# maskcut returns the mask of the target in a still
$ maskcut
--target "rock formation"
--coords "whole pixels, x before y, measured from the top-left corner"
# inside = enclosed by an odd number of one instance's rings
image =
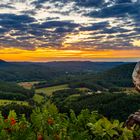
[[[135,125],[133,124],[138,125],[140,126],[140,110],[139,110],[133,114],[132,114],[128,117],[128,121],[127,119],[125,126],[126,125],[127,128],[131,129],[132,125],[133,126]],[[140,62],[138,62],[135,67],[132,75],[134,86],[135,84],[136,89],[140,92]],[[140,138],[137,139],[140,140]]]
[[[138,62],[134,69],[132,76],[134,85],[135,85],[136,89],[140,92],[140,62]]]

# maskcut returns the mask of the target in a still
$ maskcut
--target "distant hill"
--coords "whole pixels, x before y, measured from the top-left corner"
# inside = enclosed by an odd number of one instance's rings
[[[6,62],[4,60],[0,59],[0,62]]]
[[[76,83],[71,83],[70,86],[76,88],[85,86],[83,87],[85,87],[95,90],[103,90],[103,88],[108,88],[106,89],[117,87],[131,87],[133,86],[132,77],[132,73],[136,64],[137,63],[126,63],[128,64],[123,64],[110,69],[109,70],[103,71],[93,75],[89,75],[81,79],[79,79],[79,81],[74,82]]]
[[[65,62],[57,62],[39,63],[31,63],[25,62],[19,63],[21,62],[10,63],[10,62],[8,63],[4,61],[2,61],[0,67],[0,80],[7,81],[22,81],[47,80],[49,81],[56,78],[62,79],[64,76],[64,78],[66,82],[66,78],[72,79],[70,78],[78,75],[83,76],[83,74],[102,72],[119,65],[124,64],[123,62],[91,62],[87,61],[83,62],[77,61],[78,62],[73,61]]]
[[[9,64],[7,63],[9,62],[3,61],[5,60],[0,59],[0,66],[5,65]]]
[[[124,64],[111,69],[107,71],[100,75],[101,79],[103,79],[103,80],[111,82],[115,84],[115,85],[122,86],[128,86],[128,87],[133,85],[132,80],[132,75],[134,68],[136,64],[137,63],[131,63],[127,64]]]
[[[97,72],[104,71],[106,70],[122,64],[124,63],[122,62],[99,62],[83,61],[69,61],[63,62],[59,61],[61,62],[57,61],[59,62],[49,62],[41,65],[45,65],[52,68],[63,70],[69,72],[94,72],[92,71]]]
[[[113,68],[109,70],[108,70],[102,74],[102,78],[112,80],[126,79],[130,79],[131,78],[132,80],[132,73],[136,64],[137,63],[130,63],[128,64],[124,64]]]

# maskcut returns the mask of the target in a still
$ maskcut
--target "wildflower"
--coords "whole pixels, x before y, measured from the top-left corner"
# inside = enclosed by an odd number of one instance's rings
[[[10,118],[10,123],[11,125],[15,125],[16,124],[16,120],[14,118]]]
[[[47,122],[48,122],[49,125],[53,125],[54,124],[54,120],[52,118],[48,118]]]
[[[38,140],[43,140],[43,136],[40,134],[38,134],[37,139]]]

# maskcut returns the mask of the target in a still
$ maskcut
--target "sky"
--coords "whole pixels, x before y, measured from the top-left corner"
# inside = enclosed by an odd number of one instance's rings
[[[140,61],[140,0],[0,0],[0,59],[8,61],[31,61],[35,62],[58,61],[88,61]]]

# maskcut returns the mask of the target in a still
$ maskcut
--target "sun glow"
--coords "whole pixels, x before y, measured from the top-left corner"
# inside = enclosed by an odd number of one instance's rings
[[[140,40],[134,40],[133,43],[134,46],[140,47]]]
[[[4,49],[0,49],[0,59],[3,59],[7,61],[34,61],[32,62],[42,61],[46,62],[47,61],[56,61],[63,60],[61,61],[68,60],[94,60],[103,59],[101,60],[110,59],[122,59],[135,58],[139,58],[140,50],[104,50],[94,50],[90,51],[86,50],[61,50],[53,49],[45,48],[47,49],[42,48],[38,48],[35,50],[24,50],[12,48],[2,48]]]

